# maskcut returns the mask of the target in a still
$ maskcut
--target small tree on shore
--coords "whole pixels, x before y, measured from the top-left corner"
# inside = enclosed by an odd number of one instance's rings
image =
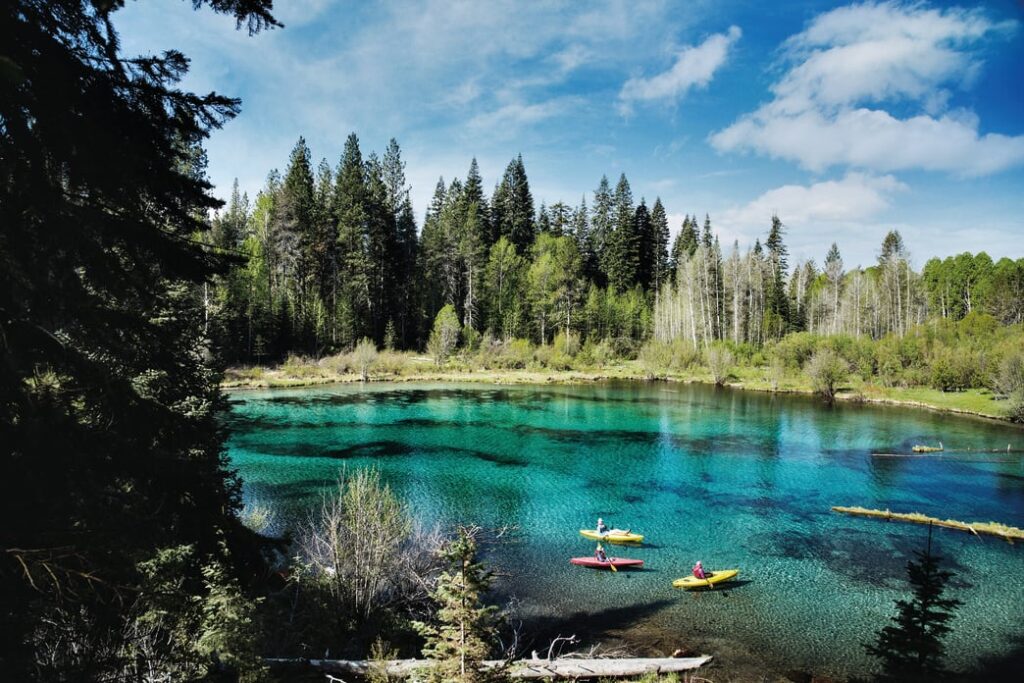
[[[489,639],[495,635],[496,607],[485,605],[482,598],[493,582],[493,575],[477,559],[477,527],[460,527],[456,538],[445,545],[442,554],[450,568],[441,575],[432,596],[438,607],[437,624],[414,623],[415,628],[427,639],[422,654],[435,662],[427,680],[438,683],[455,681],[465,683],[500,680],[501,672],[484,670],[482,663],[490,650]]]
[[[832,349],[819,349],[808,360],[804,370],[810,379],[814,391],[818,393],[828,402],[834,401],[837,385],[846,380],[848,373],[848,368],[845,362]]]
[[[427,348],[428,352],[439,366],[443,364],[455,349],[458,341],[461,327],[454,307],[450,304],[443,307],[438,313],[435,319],[432,331],[428,340]]]
[[[720,386],[724,385],[732,371],[735,361],[734,355],[727,347],[720,345],[713,345],[706,351],[707,362],[716,386]]]
[[[907,569],[914,596],[911,600],[896,600],[897,614],[892,617],[893,625],[883,627],[878,633],[874,643],[865,645],[866,650],[881,661],[882,671],[879,680],[887,682],[919,682],[932,681],[942,678],[946,673],[943,666],[944,649],[943,638],[951,630],[948,623],[954,616],[953,612],[962,602],[954,598],[943,597],[947,581],[953,574],[939,568],[941,558],[931,553],[931,528],[929,528],[929,542],[925,551],[914,551],[917,559],[908,562]]]
[[[368,338],[364,337],[356,346],[353,352],[353,359],[355,366],[359,373],[362,381],[368,381],[372,369],[376,363],[378,356],[378,352],[375,344]]]

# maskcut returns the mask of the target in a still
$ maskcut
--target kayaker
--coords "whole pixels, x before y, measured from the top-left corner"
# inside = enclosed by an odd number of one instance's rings
[[[713,572],[708,572],[704,569],[702,565],[702,561],[698,560],[693,568],[693,574],[696,578],[704,580],[708,579],[712,576]]]
[[[609,530],[608,526],[604,523],[602,518],[598,518],[597,522],[597,526],[596,530],[598,534],[602,535],[607,534]]]
[[[595,552],[595,556],[598,561],[604,563],[609,561],[607,556],[602,546],[598,544]]]

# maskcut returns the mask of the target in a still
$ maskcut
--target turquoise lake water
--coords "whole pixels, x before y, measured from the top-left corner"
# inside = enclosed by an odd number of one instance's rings
[[[650,654],[685,646],[713,655],[723,671],[785,671],[796,668],[836,675],[863,674],[873,664],[861,647],[893,612],[893,599],[906,596],[906,560],[926,543],[928,527],[860,519],[830,512],[831,505],[856,505],[1024,527],[1024,466],[1019,455],[1013,463],[873,458],[872,451],[909,452],[911,444],[943,442],[947,448],[1024,448],[1024,431],[1005,425],[911,409],[848,405],[826,408],[812,398],[775,396],[691,385],[637,382],[578,386],[376,385],[232,393],[229,454],[244,483],[244,499],[274,505],[282,527],[304,519],[343,469],[375,465],[426,525],[471,522],[487,526],[518,524],[516,538],[489,558],[502,572],[497,598],[514,599],[515,613],[535,634],[577,633],[590,643],[623,641]],[[955,575],[950,591],[963,602],[947,642],[950,665],[974,670],[1024,648],[1024,546],[936,528],[932,542]],[[569,566],[569,557],[592,554],[595,545],[577,535],[598,518],[646,534],[647,546],[611,549],[611,554],[644,559],[644,570],[613,574]],[[743,582],[715,592],[686,593],[670,587],[699,558],[710,568],[740,568]],[[998,459],[1007,457],[989,454],[959,457]]]

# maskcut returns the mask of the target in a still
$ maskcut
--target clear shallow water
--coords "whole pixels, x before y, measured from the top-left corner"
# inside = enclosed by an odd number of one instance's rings
[[[924,546],[928,528],[847,517],[829,511],[831,505],[863,505],[968,520],[995,520],[1024,528],[1024,465],[871,458],[871,451],[908,451],[911,444],[943,441],[947,448],[1024,448],[1024,432],[1008,426],[908,409],[845,405],[828,410],[813,400],[656,382],[558,387],[492,387],[477,385],[373,385],[234,393],[229,454],[244,482],[246,499],[274,504],[285,524],[304,518],[343,467],[376,466],[426,523],[463,521],[495,526],[511,522],[520,526],[516,542],[491,559],[506,573],[499,593],[517,598],[518,612],[536,633],[584,633],[590,642],[619,637],[665,652],[684,645],[715,655],[726,671],[806,669],[840,675],[863,673],[871,664],[861,647],[892,613],[893,599],[906,595],[905,564],[913,550]],[[1024,547],[936,529],[933,542],[954,572],[953,593],[964,602],[947,643],[951,665],[965,669],[1024,648]],[[646,560],[644,571],[614,574],[571,567],[568,557],[593,553],[593,545],[576,533],[597,518],[644,533],[650,545],[611,552]],[[712,593],[682,593],[669,586],[700,558],[711,568],[739,567],[746,582]]]

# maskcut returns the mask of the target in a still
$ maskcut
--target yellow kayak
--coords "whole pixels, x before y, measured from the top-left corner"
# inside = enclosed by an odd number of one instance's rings
[[[643,535],[632,533],[612,533],[598,534],[595,530],[587,529],[581,529],[580,534],[587,539],[614,544],[619,543],[640,543],[645,539]]]
[[[673,586],[677,588],[689,589],[702,588],[707,588],[719,583],[728,581],[736,577],[739,572],[738,568],[737,569],[721,570],[713,572],[708,579],[699,579],[693,576],[684,577],[673,581]]]

